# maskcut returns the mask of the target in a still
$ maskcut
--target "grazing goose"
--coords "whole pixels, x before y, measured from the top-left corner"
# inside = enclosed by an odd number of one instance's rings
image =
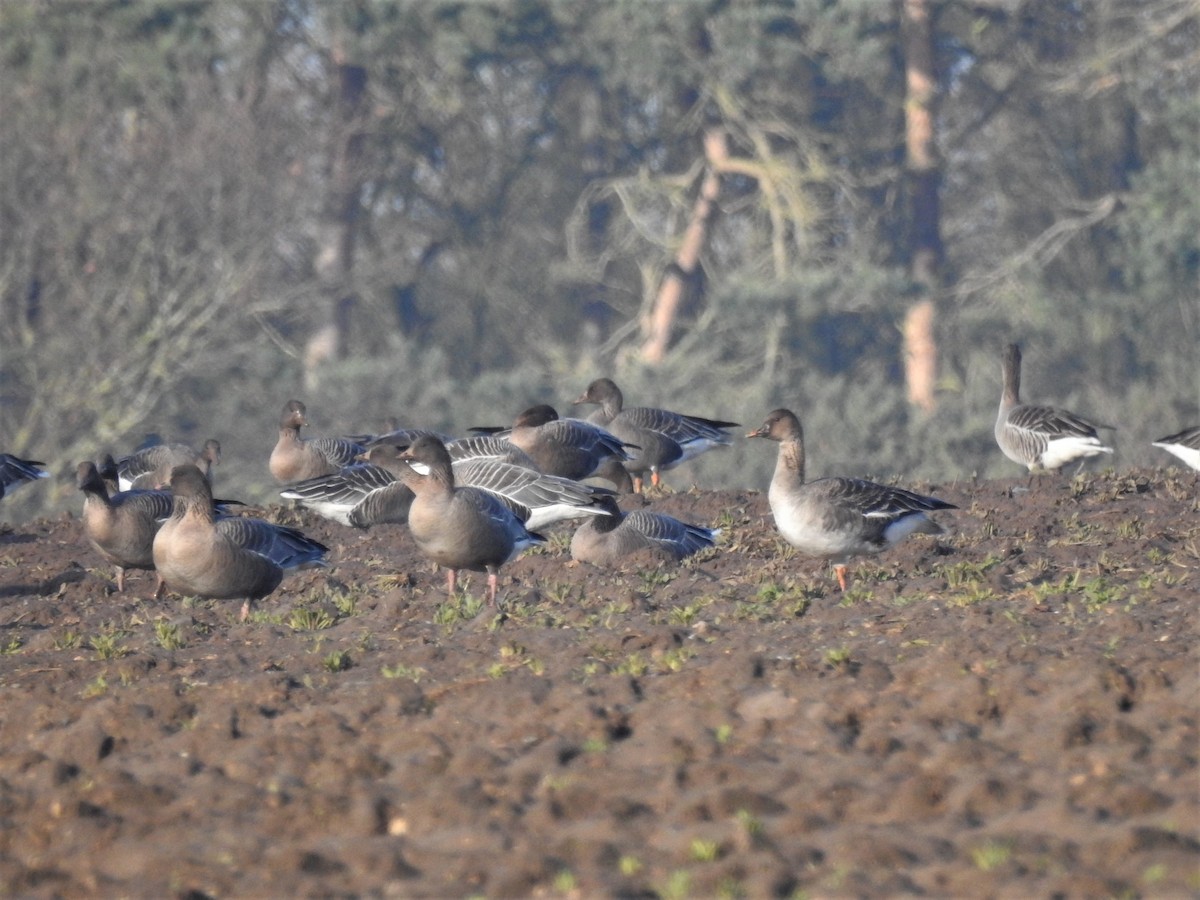
[[[150,445],[116,460],[118,489],[122,491],[166,488],[172,470],[176,465],[193,464],[199,467],[211,484],[212,467],[220,462],[221,451],[220,442],[210,438],[198,452],[186,443],[162,443]]]
[[[623,395],[615,383],[606,377],[592,382],[575,404],[597,404],[601,407],[587,419],[605,428],[621,440],[640,449],[625,466],[632,477],[635,491],[640,491],[645,473],[649,471],[652,485],[660,484],[660,472],[673,467],[715,447],[731,445],[731,436],[722,429],[737,427],[737,423],[709,419],[648,407],[623,408]]]
[[[651,550],[658,554],[678,560],[712,546],[720,531],[689,524],[667,515],[641,510],[622,513],[614,497],[608,496],[597,502],[606,509],[606,515],[589,519],[576,530],[570,545],[572,559],[603,567],[620,565],[628,555],[641,550]]]
[[[853,478],[831,477],[805,482],[805,452],[801,422],[791,411],[783,408],[772,411],[758,429],[748,434],[748,438],[766,438],[780,443],[776,466],[768,494],[769,503],[778,529],[786,540],[805,555],[831,559],[840,589],[846,590],[845,568],[850,557],[877,552],[913,533],[940,534],[944,530],[926,515],[927,511],[957,508],[953,504],[898,488]]]
[[[363,529],[382,524],[405,524],[414,494],[394,473],[379,465],[364,461],[343,468],[339,472],[294,483],[281,493],[282,498],[294,500],[324,517],[348,526]],[[359,458],[368,461],[378,448],[373,447]]]
[[[529,546],[544,542],[544,537],[528,531],[514,512],[494,495],[479,488],[456,485],[450,455],[441,441],[432,436],[420,438],[400,454],[400,458],[428,469],[423,476],[411,467],[403,474],[404,482],[416,493],[407,518],[410,532],[422,553],[447,571],[447,590],[452,598],[456,588],[457,570],[486,571],[488,576],[487,603],[495,606],[499,567]]]
[[[545,473],[575,480],[581,480],[608,470],[605,466],[611,462],[622,463],[631,459],[625,448],[630,446],[600,426],[585,420],[572,418],[561,419],[551,405],[539,404],[520,413],[511,428],[500,433],[514,445],[528,454],[539,470]]]
[[[325,565],[323,557],[329,548],[293,529],[248,517],[220,517],[215,514],[210,486],[199,469],[191,464],[174,468],[170,480],[173,503],[171,515],[162,525],[153,541],[153,560],[156,569],[169,588],[182,594],[217,599],[244,599],[239,619],[244,621],[249,614],[252,601],[274,592],[287,571]]]
[[[302,439],[299,430],[307,424],[305,403],[292,399],[284,405],[279,422],[279,436],[268,462],[269,472],[281,485],[335,473],[342,468],[353,463],[356,456],[365,450],[363,444],[346,438],[326,437]]]
[[[135,490],[116,493],[110,496],[109,489],[97,466],[88,460],[77,466],[77,487],[85,494],[82,521],[84,533],[97,552],[110,564],[116,567],[117,592],[124,592],[126,569],[154,570],[153,542],[162,522],[170,515],[173,503],[171,491],[153,490]],[[161,598],[164,586],[160,576],[153,597]]]
[[[1173,454],[1194,469],[1200,470],[1200,426],[1195,426],[1159,439],[1153,442],[1152,445]]]
[[[118,592],[124,592],[125,570],[132,569],[154,569],[152,550],[153,540],[162,523],[172,513],[173,499],[170,490],[137,489],[123,492],[113,491],[104,471],[112,457],[106,457],[100,467],[89,461],[77,465],[77,486],[84,494],[82,521],[84,533],[92,545],[106,561],[116,567],[116,583]],[[235,501],[214,500],[217,514],[227,514]],[[156,599],[162,596],[163,582],[159,577],[154,595]]]
[[[1067,463],[1113,452],[1112,448],[1101,443],[1096,429],[1113,427],[1093,423],[1071,412],[1050,407],[1021,404],[1019,396],[1021,365],[1021,353],[1018,344],[1008,344],[1002,359],[1003,390],[994,430],[996,441],[1006,457],[1028,468],[1031,473],[1040,470],[1057,470]]]
[[[477,488],[493,494],[512,510],[531,532],[561,521],[606,514],[600,499],[612,496],[611,491],[492,459],[473,459],[460,462],[451,460],[455,483],[459,486]],[[406,469],[413,468],[426,475],[425,467],[419,462],[410,467],[400,447],[373,447],[365,457],[368,462],[382,467],[398,478],[402,478]]]
[[[38,479],[49,477],[49,474],[40,468],[46,464],[42,462],[23,459],[6,453],[0,453],[0,499],[24,483]]]

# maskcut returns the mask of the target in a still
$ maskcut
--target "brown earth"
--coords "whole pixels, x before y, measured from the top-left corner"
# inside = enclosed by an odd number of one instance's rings
[[[936,541],[923,536],[851,567],[851,589],[841,595],[824,565],[795,556],[777,537],[761,492],[675,493],[654,498],[652,508],[725,529],[719,550],[677,568],[637,561],[623,572],[568,565],[566,526],[547,550],[510,564],[501,580],[505,614],[478,605],[484,579],[471,576],[467,598],[453,603],[399,526],[361,533],[286,509],[268,510],[331,545],[331,569],[292,576],[244,625],[236,621],[239,604],[150,600],[152,577],[136,572],[122,596],[69,515],[0,531],[0,893],[9,896],[544,896],[745,897],[850,895],[1180,897],[1200,894],[1200,628],[1200,506],[1195,475],[1149,470],[1043,480],[1024,493],[1025,480],[924,486],[962,508],[938,517],[954,531]]]

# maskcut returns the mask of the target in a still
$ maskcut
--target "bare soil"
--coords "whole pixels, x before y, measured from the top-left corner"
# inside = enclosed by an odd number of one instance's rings
[[[265,510],[331,545],[331,568],[292,576],[241,625],[236,604],[151,599],[153,576],[135,572],[123,596],[69,514],[0,530],[0,894],[39,897],[397,896],[578,897],[969,896],[1182,897],[1200,894],[1200,504],[1193,472],[1144,470],[1056,479],[918,485],[962,507],[938,517],[951,531],[854,564],[843,595],[824,564],[798,557],[778,539],[762,492],[683,492],[654,496],[651,508],[724,529],[719,549],[678,567],[637,559],[621,572],[569,565],[567,525],[544,551],[509,564],[502,578],[503,612],[481,606],[482,576],[452,602],[401,526],[360,533],[287,508]]]

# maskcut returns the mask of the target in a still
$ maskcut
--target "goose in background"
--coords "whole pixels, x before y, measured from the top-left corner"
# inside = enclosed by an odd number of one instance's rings
[[[676,561],[713,546],[720,531],[686,523],[671,516],[646,510],[636,510],[626,513],[620,509],[614,497],[608,495],[597,502],[605,509],[606,515],[590,518],[576,529],[570,545],[572,559],[603,567],[618,566],[631,554],[644,550],[649,550],[662,557]]]
[[[1152,446],[1165,450],[1177,457],[1193,469],[1200,470],[1200,426],[1195,426],[1152,442]]]
[[[6,453],[0,453],[0,499],[9,494],[22,484],[39,479],[49,477],[49,473],[42,469],[45,463],[38,461],[25,459]]]
[[[635,492],[640,492],[645,475],[649,473],[652,485],[660,484],[660,473],[713,448],[730,445],[733,439],[724,429],[737,427],[738,423],[710,419],[649,407],[624,408],[622,392],[611,379],[601,378],[592,382],[577,400],[575,404],[596,404],[600,408],[589,416],[588,420],[606,429],[622,441],[639,449],[625,465],[632,478]]]
[[[1003,391],[993,433],[998,445],[1007,458],[1027,467],[1030,473],[1045,470],[1054,471],[1075,460],[1085,460],[1114,450],[1100,442],[1097,429],[1113,427],[1091,422],[1071,412],[1050,407],[1024,404],[1020,401],[1021,353],[1018,344],[1008,344],[1002,358]]]
[[[249,614],[252,602],[268,595],[278,587],[285,573],[300,569],[323,566],[328,548],[297,530],[255,518],[216,515],[209,482],[194,464],[177,466],[171,473],[170,486],[173,497],[172,511],[153,539],[152,554],[155,568],[168,587],[181,594],[216,599],[243,599],[239,620],[244,621]]]
[[[508,429],[475,428],[471,430],[494,432],[494,437],[503,437],[530,457],[537,468],[544,473],[579,481],[594,476],[616,481],[622,480],[615,467],[631,459],[627,449],[631,447],[604,428],[586,420],[574,418],[560,418],[556,410],[547,404],[538,404],[521,412]],[[627,473],[623,480],[629,481]]]
[[[455,594],[458,570],[485,571],[488,577],[487,602],[496,605],[499,568],[529,546],[546,542],[543,537],[529,531],[515,513],[493,494],[479,488],[457,485],[449,452],[439,438],[428,436],[419,439],[399,454],[399,459],[416,464],[428,473],[423,475],[411,466],[402,474],[403,481],[415,494],[408,515],[409,529],[421,553],[446,570],[449,597]]]
[[[300,436],[300,429],[307,424],[305,403],[292,399],[284,405],[279,422],[278,440],[269,458],[268,469],[278,483],[285,484],[335,473],[344,467],[353,463],[356,456],[365,451],[364,445],[350,438],[324,437],[305,439]]]
[[[221,461],[221,445],[216,439],[208,439],[199,451],[183,442],[160,443],[145,446],[116,460],[118,490],[163,489],[168,484],[172,469],[176,466],[190,463],[199,467],[211,484],[212,467]]]
[[[860,479],[841,477],[828,477],[809,482],[805,481],[805,451],[802,425],[796,415],[788,409],[780,408],[769,413],[762,425],[746,437],[768,439],[779,443],[778,457],[768,493],[769,504],[778,529],[787,542],[805,555],[829,559],[832,563],[841,591],[846,589],[846,567],[851,557],[879,552],[913,533],[941,534],[944,530],[926,514],[931,511],[958,508],[940,499]]]

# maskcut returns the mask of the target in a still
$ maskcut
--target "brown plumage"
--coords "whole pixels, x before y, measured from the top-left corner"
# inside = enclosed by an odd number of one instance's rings
[[[86,461],[77,466],[77,486],[85,494],[82,521],[84,533],[95,550],[110,564],[116,568],[116,583],[118,592],[124,592],[126,569],[154,570],[152,545],[161,523],[172,511],[172,498],[170,492],[153,490],[119,492],[110,496],[107,486],[94,462]],[[162,596],[163,584],[159,577],[154,594],[155,598]]]
[[[302,439],[299,430],[307,424],[305,404],[297,400],[292,400],[284,405],[279,422],[278,440],[270,456],[268,465],[271,475],[282,485],[335,473],[344,467],[353,464],[356,456],[364,452],[365,446],[346,438],[325,437]]]
[[[214,514],[211,489],[199,469],[191,464],[174,468],[170,481],[174,501],[171,515],[158,532],[153,543],[154,565],[169,588],[183,594],[218,599],[244,598],[240,619],[247,618],[252,600],[266,596],[276,589],[286,571],[320,565],[328,548],[293,529],[248,517],[225,517]]]

